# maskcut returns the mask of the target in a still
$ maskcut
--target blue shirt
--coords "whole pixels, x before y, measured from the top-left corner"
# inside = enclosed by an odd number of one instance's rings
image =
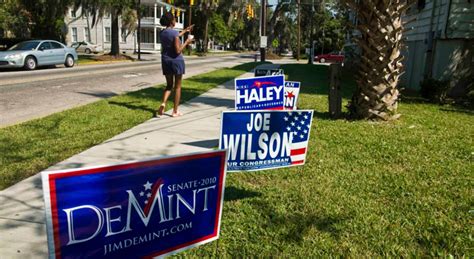
[[[175,38],[179,36],[179,32],[173,29],[167,28],[160,32],[161,45],[161,49],[162,59],[169,60],[175,59],[176,60],[184,60],[183,56],[181,54],[177,54],[175,48]]]

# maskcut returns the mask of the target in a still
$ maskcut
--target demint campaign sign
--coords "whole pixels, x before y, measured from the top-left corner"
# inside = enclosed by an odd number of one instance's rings
[[[277,75],[275,76],[256,77],[252,78],[235,79],[235,88],[236,92],[235,101],[235,106],[236,110],[284,110],[284,75]]]
[[[215,240],[219,235],[226,171],[226,150],[124,164],[112,166],[42,173],[45,202],[49,251],[51,258],[144,258],[166,255]]]
[[[285,97],[284,102],[285,110],[296,110],[297,108],[297,104],[300,88],[300,82],[285,81]]]
[[[227,167],[228,171],[250,171],[301,165],[305,163],[307,150],[313,115],[313,111],[309,110],[301,110],[299,111],[246,111],[224,112],[222,116],[222,123],[220,139],[220,148],[224,148],[229,150],[229,155]]]

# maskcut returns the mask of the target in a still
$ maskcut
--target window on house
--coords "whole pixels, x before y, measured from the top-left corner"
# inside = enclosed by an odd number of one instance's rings
[[[72,42],[77,42],[78,40],[78,33],[77,28],[73,27],[72,30]]]
[[[121,33],[121,41],[122,43],[126,43],[127,42],[127,38],[128,30],[126,28],[122,28]]]
[[[70,14],[72,18],[76,18],[77,16],[76,15],[76,11],[73,9],[71,9],[71,13]]]
[[[85,41],[89,42],[91,41],[90,36],[90,30],[88,28],[84,28]]]
[[[105,42],[111,42],[111,28],[109,27],[105,27]]]

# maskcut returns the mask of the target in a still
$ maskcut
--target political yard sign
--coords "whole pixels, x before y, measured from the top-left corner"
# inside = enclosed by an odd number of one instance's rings
[[[220,139],[220,148],[224,148],[229,150],[229,155],[227,167],[228,171],[251,171],[301,165],[305,163],[307,150],[313,115],[313,111],[309,110],[301,110],[299,111],[246,111],[224,112],[222,116],[222,123]]]
[[[64,171],[42,173],[47,223],[48,242],[50,258],[148,258],[173,253],[218,239],[223,201],[227,155],[226,151],[210,152],[102,167]]]
[[[297,104],[300,88],[301,83],[299,82],[286,81],[285,84],[284,104],[285,110],[296,110],[297,108]]]
[[[277,75],[275,76],[256,77],[252,78],[235,79],[235,110],[284,110],[284,75]]]

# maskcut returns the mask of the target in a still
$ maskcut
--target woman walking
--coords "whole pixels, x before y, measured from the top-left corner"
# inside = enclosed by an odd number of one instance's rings
[[[163,115],[167,101],[171,94],[173,87],[175,91],[174,104],[172,115],[172,117],[177,117],[183,114],[177,109],[180,103],[181,93],[182,75],[185,74],[185,64],[183,55],[181,53],[187,46],[193,42],[192,38],[187,39],[184,44],[181,44],[180,37],[186,33],[191,31],[194,25],[191,25],[180,33],[173,29],[176,23],[175,17],[170,13],[168,12],[161,17],[160,21],[161,25],[167,27],[160,34],[161,43],[162,65],[163,74],[165,74],[167,85],[164,91],[162,103],[157,111],[157,115]]]

